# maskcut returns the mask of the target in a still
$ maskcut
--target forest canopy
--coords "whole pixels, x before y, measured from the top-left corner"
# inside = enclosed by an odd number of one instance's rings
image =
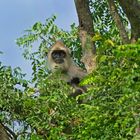
[[[29,140],[72,140],[70,139],[77,140],[106,140],[111,139],[120,140],[124,139],[129,140],[135,140],[140,139],[140,65],[140,9],[140,1],[138,0],[82,0],[75,0],[75,7],[77,11],[77,15],[79,20],[79,25],[78,27],[72,22],[70,31],[65,31],[61,29],[55,24],[56,16],[49,17],[42,23],[38,21],[31,28],[27,29],[23,35],[16,40],[18,46],[23,48],[24,52],[23,53],[24,58],[31,61],[32,71],[32,77],[27,81],[20,67],[13,69],[9,66],[6,66],[0,61],[0,139],[3,140]],[[49,49],[57,40],[62,40],[64,43],[71,51],[72,58],[78,67],[88,70],[88,73],[80,83],[80,86],[86,86],[87,88],[84,94],[80,95],[75,98],[69,98],[69,94],[73,91],[72,87],[58,77],[61,76],[57,73],[51,73],[48,68],[46,61],[46,55]],[[84,101],[81,105],[77,103],[78,98]],[[79,35],[83,30],[85,34],[83,38]],[[83,56],[89,59],[89,61],[84,61]]]

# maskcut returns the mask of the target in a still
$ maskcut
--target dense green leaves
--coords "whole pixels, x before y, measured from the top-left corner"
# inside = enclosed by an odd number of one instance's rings
[[[21,131],[28,131],[28,133],[23,135],[18,134],[21,139],[29,138],[33,140],[44,139],[88,139],[102,139],[106,140],[111,139],[135,139],[135,130],[139,125],[139,121],[140,83],[140,79],[139,75],[140,71],[140,58],[139,60],[140,44],[114,46],[110,46],[102,42],[103,46],[97,49],[98,55],[97,59],[98,61],[98,66],[95,72],[90,75],[86,77],[82,84],[89,84],[88,92],[81,96],[85,103],[78,105],[75,99],[71,99],[67,96],[73,91],[65,82],[59,80],[59,74],[57,73],[52,75],[52,74],[47,77],[42,77],[36,84],[37,89],[33,88],[26,87],[23,91],[20,90],[18,91],[13,87],[17,82],[21,85],[26,85],[23,80],[20,81],[20,78],[24,78],[19,73],[20,69],[18,67],[15,72],[17,77],[16,80],[10,67],[5,67],[1,66],[1,80],[0,78],[1,86],[0,103],[2,111],[1,116],[1,120],[3,115],[7,116],[7,113],[10,113],[10,117],[4,119],[7,123],[8,119],[10,121],[19,120],[24,122],[22,127],[25,129]]]
[[[88,85],[88,92],[77,98],[83,99],[84,103],[78,105],[76,99],[70,98],[69,94],[74,90],[63,81],[60,81],[60,74],[58,73],[50,74],[50,73],[47,67],[45,58],[49,47],[56,41],[54,40],[62,39],[66,45],[72,50],[72,55],[76,63],[81,66],[80,60],[81,56],[81,50],[77,32],[77,27],[73,24],[69,32],[58,28],[54,23],[56,17],[54,16],[48,20],[43,24],[39,22],[35,23],[23,36],[17,39],[17,44],[24,48],[24,57],[32,61],[33,77],[30,82],[25,80],[20,68],[17,68],[13,70],[9,67],[4,66],[0,63],[0,120],[11,127],[19,139],[41,140],[45,139],[56,140],[78,139],[83,140],[106,140],[111,139],[116,140],[120,140],[124,139],[128,140],[139,138],[136,136],[135,129],[139,127],[140,87],[140,59],[139,55],[140,51],[140,44],[115,45],[120,42],[117,30],[106,8],[106,2],[102,1],[101,6],[95,2],[91,2],[91,8],[94,4],[96,13],[95,13],[94,21],[99,23],[99,28],[95,30],[97,31],[92,41],[96,41],[97,51],[97,67],[95,71],[86,77],[81,83],[81,85]],[[99,22],[104,16],[105,20],[104,23]],[[106,21],[109,28],[109,33],[107,30]],[[103,14],[103,8],[106,12],[106,15]],[[115,38],[115,43],[110,39]],[[16,127],[15,123],[19,124]]]
[[[94,28],[95,32],[97,32],[104,36],[106,39],[110,39],[115,41],[115,42],[119,44],[120,43],[121,43],[120,37],[119,35],[119,31],[116,25],[116,24],[113,19],[109,10],[108,0],[101,0],[100,2],[97,0],[90,0],[90,8],[91,10],[94,23]],[[130,28],[128,20],[124,12],[120,6],[119,7],[118,1],[114,0],[116,1],[114,1],[118,11],[118,13],[124,25],[127,30],[127,32],[131,33],[130,32]]]
[[[139,119],[140,85],[140,79],[139,75],[140,71],[140,63],[139,58],[140,44],[134,44],[132,45],[126,45],[114,47],[106,46],[100,47],[98,51],[99,51],[98,60],[99,62],[97,70],[93,74],[93,76],[89,77],[84,83],[89,84],[94,87],[91,87],[88,94],[91,96],[91,101],[87,102],[91,105],[92,109],[85,108],[90,117],[85,117],[87,122],[85,128],[87,128],[86,135],[87,135],[95,139],[133,139],[135,135],[135,129],[138,125]],[[93,123],[91,125],[91,118]],[[91,135],[91,130],[93,130]]]

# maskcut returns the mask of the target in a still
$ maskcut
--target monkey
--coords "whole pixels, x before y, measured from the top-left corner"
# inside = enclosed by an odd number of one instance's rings
[[[68,81],[68,84],[72,86],[73,88],[74,86],[75,91],[68,96],[71,97],[75,98],[79,95],[81,95],[87,91],[87,88],[84,86],[79,86],[80,82],[80,79],[77,77],[73,77],[75,78],[71,79],[70,84]],[[78,104],[84,103],[83,102],[83,101],[79,99],[77,100]]]
[[[85,71],[80,68],[75,64],[74,63],[71,57],[71,53],[69,48],[66,47],[63,43],[64,42],[58,41],[50,48],[50,50],[48,52],[48,63],[49,69],[53,72],[57,71],[59,69],[63,74],[67,74],[68,75],[65,79],[62,78],[63,81],[64,79],[67,83],[70,79],[72,79],[76,77],[80,79],[84,77],[85,75],[86,77],[86,71]]]
[[[56,43],[52,46],[48,52],[48,56],[47,54],[48,60],[48,66],[52,73],[58,70],[61,71],[62,77],[61,75],[61,80],[63,80],[73,87],[75,90],[76,91],[69,96],[76,98],[75,97],[82,94],[85,90],[85,88],[81,86],[80,88],[79,84],[80,82],[82,78],[83,78],[87,75],[86,71],[85,71],[76,65],[73,61],[71,57],[71,52],[69,48],[65,46],[63,42],[61,41],[56,41]]]
[[[60,73],[60,79],[64,81],[69,85],[73,87],[75,90],[75,91],[69,94],[68,97],[69,98],[74,98],[74,99],[79,95],[83,94],[86,90],[85,91],[85,87],[81,86],[79,86],[80,81],[87,75],[87,72],[82,69],[75,64],[71,56],[71,52],[69,48],[65,46],[63,42],[61,41],[56,41],[56,43],[50,47],[49,51],[48,52],[47,57],[48,67],[52,73],[59,71]],[[71,134],[72,132],[71,125],[70,127],[69,125],[65,127],[63,131],[64,133]],[[79,104],[83,103],[83,101],[78,98],[79,99],[75,101]],[[55,122],[54,120],[53,124]]]

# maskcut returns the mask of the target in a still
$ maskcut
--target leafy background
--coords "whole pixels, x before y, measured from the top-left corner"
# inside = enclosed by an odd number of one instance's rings
[[[26,30],[25,34],[17,39],[17,45],[23,48],[24,52],[23,55],[25,59],[30,60],[33,72],[31,80],[27,80],[19,67],[14,69],[9,66],[5,66],[0,62],[0,120],[10,127],[15,133],[19,140],[25,139],[38,140],[49,139],[54,140],[65,139],[78,139],[83,140],[87,139],[92,140],[105,140],[112,139],[117,140],[127,139],[125,140],[139,139],[139,136],[135,134],[135,130],[139,125],[139,104],[140,100],[139,96],[140,86],[140,79],[139,75],[140,71],[140,60],[139,56],[140,50],[140,42],[133,44],[128,44],[122,45],[118,33],[118,31],[107,10],[104,15],[102,9],[107,5],[104,1],[101,4],[94,2],[90,4],[98,14],[93,16],[94,22],[98,25],[95,29],[96,33],[92,39],[96,41],[97,53],[97,69],[92,73],[86,77],[84,79],[81,83],[83,85],[88,85],[88,92],[79,97],[85,101],[84,104],[78,104],[75,99],[68,98],[69,93],[73,90],[67,84],[59,80],[59,74],[50,74],[47,67],[45,58],[49,47],[54,43],[54,38],[59,39],[63,39],[64,43],[72,50],[72,57],[78,65],[82,67],[80,62],[81,54],[80,42],[78,36],[78,31],[76,25],[72,23],[70,31],[65,31],[57,27],[55,23],[56,16],[53,16],[45,21],[44,23],[40,22],[36,22],[32,27]],[[126,28],[128,27],[127,20],[122,13],[122,18],[126,24]],[[38,47],[34,48],[34,43],[38,43]]]

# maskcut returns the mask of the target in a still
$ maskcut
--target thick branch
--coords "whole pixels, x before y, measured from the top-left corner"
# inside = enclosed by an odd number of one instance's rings
[[[78,16],[79,21],[79,25],[80,29],[84,30],[85,31],[90,35],[93,36],[94,34],[94,29],[93,24],[92,15],[89,8],[89,1],[87,0],[75,0],[75,4]],[[93,47],[93,51],[94,55],[96,53],[96,49],[94,45]]]
[[[91,35],[95,34],[93,32],[93,22],[91,13],[89,7],[89,1],[87,0],[75,0],[75,3],[78,16],[79,22],[79,24],[80,28],[81,28],[86,31],[88,31],[86,32]]]
[[[127,31],[126,33],[125,27],[122,22],[117,10],[116,6],[114,2],[114,0],[108,0],[108,3],[111,15],[112,15],[112,17],[114,20],[119,31],[119,33],[123,43],[129,43],[130,42],[128,36]]]
[[[0,124],[0,140],[10,140],[8,133],[6,131],[1,123]]]
[[[135,42],[139,37],[140,39],[140,2],[137,0],[118,0],[120,4],[120,6],[121,6],[123,10],[126,14],[130,22],[131,26],[131,42]]]
[[[10,129],[6,126],[1,123],[0,124],[0,140],[12,140],[12,139],[16,140],[17,138],[16,134]]]
[[[81,60],[85,65],[85,67],[87,71],[87,73],[91,73],[96,67],[96,55],[92,53],[92,48],[93,44],[90,34],[89,36],[85,30],[80,30],[80,37],[82,45],[83,55]]]
[[[82,45],[83,54],[82,61],[85,65],[85,67],[88,73],[90,73],[93,69],[94,71],[96,63],[95,59],[96,49],[94,44],[91,39],[91,36],[92,38],[94,34],[94,30],[92,17],[89,7],[89,0],[75,0],[75,3],[78,16],[79,21],[79,25],[80,29],[79,33]]]

